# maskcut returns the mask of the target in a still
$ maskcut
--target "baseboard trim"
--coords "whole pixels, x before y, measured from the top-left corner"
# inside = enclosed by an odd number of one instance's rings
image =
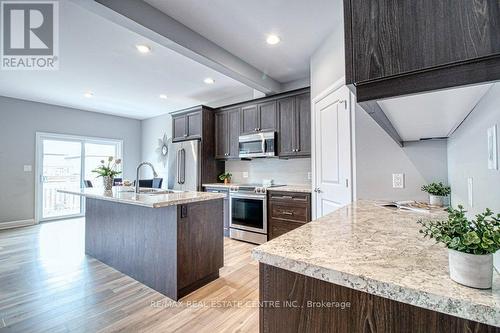
[[[0,222],[0,230],[7,229],[22,227],[34,225],[35,224],[35,220],[33,219],[28,219],[26,220],[22,220],[6,222]]]

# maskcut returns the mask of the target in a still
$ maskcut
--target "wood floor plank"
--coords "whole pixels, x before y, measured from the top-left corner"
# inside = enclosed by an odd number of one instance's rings
[[[220,278],[214,281],[176,302],[89,256],[84,256],[84,219],[72,219],[23,228],[0,231],[0,332],[179,332],[238,332],[247,333],[258,332],[258,308],[254,305],[258,300],[258,264],[251,259],[250,252],[254,245],[228,239],[224,239],[225,265],[220,271]]]

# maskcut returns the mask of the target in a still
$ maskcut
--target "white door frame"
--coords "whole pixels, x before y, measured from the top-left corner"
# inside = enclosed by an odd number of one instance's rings
[[[314,190],[317,188],[318,176],[316,170],[316,156],[318,153],[316,149],[315,139],[316,137],[316,109],[315,105],[334,92],[345,86],[345,77],[342,77],[317,95],[311,99],[311,128],[312,148],[311,152],[312,168],[312,186]],[[355,120],[354,104],[355,100],[352,93],[350,93],[351,137],[351,166],[350,171],[351,187],[351,201],[354,200],[356,182],[354,169],[355,167],[355,138],[354,134]],[[317,219],[317,193],[313,190],[312,195],[312,213],[313,219]]]
[[[123,140],[97,137],[93,137],[44,132],[36,132],[35,157],[35,214],[35,224],[46,221],[52,220],[73,218],[74,217],[81,217],[85,215],[85,210],[83,198],[81,200],[81,213],[79,214],[69,215],[58,218],[43,219],[41,210],[42,206],[41,179],[43,172],[42,168],[43,162],[42,163],[43,155],[43,140],[46,139],[80,142],[81,144],[81,174],[80,181],[83,188],[83,180],[85,169],[85,143],[105,143],[116,144],[118,147],[119,157],[123,158]],[[122,163],[122,171],[123,169],[123,161]]]

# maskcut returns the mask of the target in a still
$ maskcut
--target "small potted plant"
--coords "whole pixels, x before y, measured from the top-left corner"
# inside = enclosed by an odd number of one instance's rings
[[[228,172],[225,172],[220,175],[219,176],[219,180],[223,181],[226,186],[231,180],[232,174]]]
[[[442,182],[436,183],[435,182],[430,184],[422,186],[421,190],[428,193],[430,198],[430,205],[441,207],[445,206],[444,205],[444,201],[445,197],[449,195],[451,193],[451,189],[449,186],[445,186]]]
[[[103,177],[103,184],[106,191],[112,191],[113,182],[114,178],[122,172],[117,170],[118,167],[121,163],[121,159],[115,159],[110,156],[106,165],[104,160],[100,160],[101,164],[102,165],[91,171],[98,174],[98,177]]]
[[[466,211],[459,204],[458,209],[448,208],[448,219],[444,221],[418,221],[423,227],[420,231],[424,236],[434,239],[438,242],[444,244],[448,248],[449,256],[449,270],[451,279],[466,286],[481,289],[488,289],[492,287],[493,265],[493,254],[500,249],[500,214],[496,215],[489,209],[469,221],[465,215]]]

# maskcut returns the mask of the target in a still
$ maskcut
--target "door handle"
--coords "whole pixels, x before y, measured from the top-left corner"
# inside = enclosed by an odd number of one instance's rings
[[[184,184],[185,180],[185,151],[184,149],[180,149],[177,153],[177,183],[180,184]]]
[[[182,149],[180,150],[181,154],[181,158],[180,165],[181,163],[180,178],[181,184],[184,184],[185,182],[185,149]]]

